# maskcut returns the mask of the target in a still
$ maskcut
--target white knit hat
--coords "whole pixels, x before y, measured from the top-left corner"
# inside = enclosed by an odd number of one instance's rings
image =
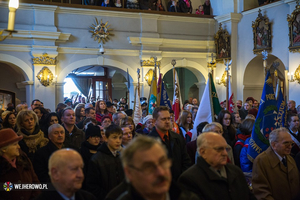
[[[148,120],[153,119],[153,116],[151,115],[147,115],[143,120],[143,124],[145,124]]]

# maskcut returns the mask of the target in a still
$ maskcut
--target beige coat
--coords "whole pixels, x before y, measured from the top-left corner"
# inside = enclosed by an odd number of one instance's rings
[[[287,155],[287,169],[281,162],[271,147],[269,147],[266,151],[262,153],[254,160],[253,167],[252,178],[253,190],[254,194],[258,200],[290,200],[294,198],[300,190],[299,185],[299,175],[297,167],[294,160],[291,156]]]

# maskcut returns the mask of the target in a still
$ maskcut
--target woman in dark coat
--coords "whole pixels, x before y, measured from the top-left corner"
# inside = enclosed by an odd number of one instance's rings
[[[223,127],[223,136],[228,144],[233,148],[236,142],[236,130],[233,125],[232,122],[233,121],[232,118],[231,113],[227,110],[221,110],[219,114],[218,115],[218,121]]]
[[[3,188],[7,190],[7,191],[0,190],[0,199],[23,200],[29,200],[34,198],[41,192],[38,190],[23,190],[17,191],[15,190],[9,191],[10,184],[24,183],[28,184],[33,183],[40,183],[33,169],[31,162],[24,152],[21,151],[18,142],[22,140],[23,136],[19,136],[11,129],[4,129],[0,131],[0,181],[3,185]]]
[[[90,123],[87,128],[85,133],[86,139],[87,140],[83,142],[81,146],[80,153],[82,157],[84,162],[84,166],[83,171],[86,178],[88,166],[90,160],[93,155],[97,153],[97,150],[100,145],[101,135],[101,131],[99,126],[96,126],[92,123]],[[85,189],[85,180],[83,183],[83,189]]]
[[[17,131],[16,118],[16,114],[13,112],[11,112],[7,114],[3,121],[3,128],[10,128],[14,130],[16,133]]]

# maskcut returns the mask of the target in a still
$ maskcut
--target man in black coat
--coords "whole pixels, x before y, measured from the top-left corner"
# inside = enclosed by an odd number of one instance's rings
[[[172,182],[172,178],[170,168],[172,163],[171,159],[168,158],[166,150],[160,141],[150,137],[141,135],[142,136],[137,137],[130,143],[126,147],[122,152],[121,156],[125,174],[128,181],[127,188],[118,198],[114,198],[114,194],[110,194],[106,199],[129,200],[161,199],[178,200],[198,200],[197,195],[193,193],[178,187],[176,183]],[[120,184],[118,189],[113,192],[119,193],[127,184]]]
[[[81,190],[82,184],[84,177],[82,169],[83,169],[83,161],[79,153],[74,150],[68,149],[62,149],[54,152],[51,156],[49,160],[49,172],[52,184],[55,189],[50,191],[45,191],[39,196],[38,196],[36,200],[63,200],[67,199],[84,200],[88,199],[91,200],[97,200],[91,193]]]
[[[294,159],[296,156],[300,151],[300,142],[299,119],[298,115],[294,113],[288,113],[287,118],[288,129],[293,141],[295,143],[291,150],[291,154],[290,154]]]
[[[65,136],[65,129],[59,124],[52,124],[48,129],[48,135],[49,141],[47,145],[37,150],[37,151],[34,158],[33,165],[36,174],[37,174],[38,178],[41,183],[47,182],[51,181],[48,173],[48,161],[50,157],[53,152],[60,149],[64,147],[63,142],[64,144]]]
[[[225,140],[221,135],[211,132],[207,132],[200,135],[197,140],[198,151],[200,155],[198,158],[197,163],[187,170],[179,177],[178,182],[184,187],[188,190],[198,194],[200,199],[211,200],[219,199],[226,200],[256,200],[255,196],[251,193],[249,189],[243,173],[240,168],[231,164],[227,164],[227,144]]]
[[[186,144],[183,137],[176,133],[170,131],[171,127],[170,114],[168,108],[164,106],[160,106],[155,108],[153,112],[153,122],[155,126],[152,131],[147,135],[149,136],[159,138],[166,147],[168,151],[168,157],[172,159],[172,165],[171,170],[172,174],[172,178],[176,181],[183,172],[191,166],[191,161],[186,149]]]

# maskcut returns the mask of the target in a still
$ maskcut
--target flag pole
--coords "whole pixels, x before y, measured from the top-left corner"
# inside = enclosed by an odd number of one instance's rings
[[[171,61],[171,63],[173,65],[173,88],[175,87],[175,65],[176,65],[176,60],[174,59]],[[175,100],[173,99],[173,101]],[[174,102],[172,103],[173,104]],[[175,90],[173,89],[173,90]]]
[[[224,60],[224,64],[226,67],[226,76],[227,74],[226,78],[227,76],[226,83],[226,110],[229,110],[229,103],[228,99],[229,95],[228,92],[229,94],[229,83],[230,79],[229,72],[230,68],[229,67],[231,66],[232,60],[228,61],[230,60],[226,60],[226,62],[224,58],[223,62]]]
[[[261,53],[263,57],[263,63],[265,78],[267,74],[267,64],[268,52],[265,50],[261,52]]]

